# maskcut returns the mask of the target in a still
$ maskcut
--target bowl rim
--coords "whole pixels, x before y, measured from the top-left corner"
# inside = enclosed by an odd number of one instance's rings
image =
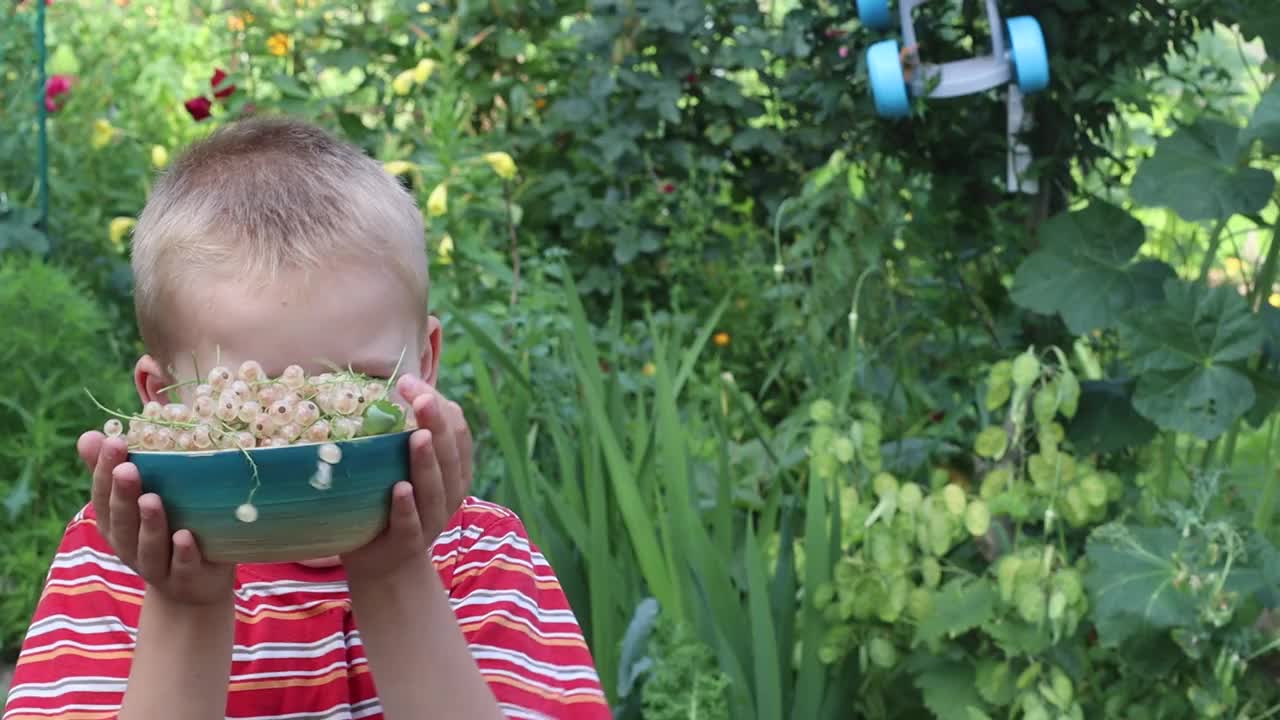
[[[184,451],[180,450],[128,450],[128,456],[168,456],[188,458],[203,457],[211,457],[226,453],[257,455],[266,452],[282,450],[295,450],[312,446],[336,445],[340,448],[364,441],[383,440],[399,436],[406,436],[412,434],[417,429],[409,429],[390,433],[384,433],[340,440],[311,441],[280,446],[255,447],[247,449],[241,448],[220,448],[216,449]]]

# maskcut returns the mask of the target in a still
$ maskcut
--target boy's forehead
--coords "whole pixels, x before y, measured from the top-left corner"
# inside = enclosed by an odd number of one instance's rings
[[[251,282],[237,278],[205,277],[174,303],[179,347],[171,348],[175,361],[194,353],[203,369],[211,368],[215,358],[227,366],[253,359],[272,375],[295,363],[310,372],[322,372],[336,366],[382,377],[389,376],[403,357],[402,371],[414,362],[423,335],[415,302],[403,288],[375,269],[354,267],[309,270],[283,274],[273,283]]]

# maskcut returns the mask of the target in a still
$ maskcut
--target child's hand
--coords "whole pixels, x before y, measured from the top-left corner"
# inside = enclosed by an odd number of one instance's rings
[[[88,432],[80,437],[77,446],[80,456],[93,474],[92,500],[100,533],[106,538],[121,561],[146,581],[149,588],[179,603],[202,605],[225,601],[231,596],[235,578],[235,565],[210,563],[204,560],[190,531],[183,528],[171,534],[160,498],[152,493],[141,495],[141,479],[135,465],[127,461],[127,446],[122,438],[106,438],[101,432]]]
[[[387,529],[369,544],[341,557],[349,577],[359,579],[388,576],[411,561],[423,559],[428,548],[444,528],[470,490],[472,479],[472,436],[460,407],[446,398],[420,378],[405,375],[397,382],[397,388],[404,399],[410,403],[419,429],[410,435],[410,479],[394,486]]]

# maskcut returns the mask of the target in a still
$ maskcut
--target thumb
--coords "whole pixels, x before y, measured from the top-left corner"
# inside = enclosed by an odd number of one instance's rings
[[[95,431],[89,431],[82,434],[79,438],[76,445],[77,451],[82,461],[85,465],[89,472],[93,472],[97,464],[101,446],[105,437],[101,432]]]

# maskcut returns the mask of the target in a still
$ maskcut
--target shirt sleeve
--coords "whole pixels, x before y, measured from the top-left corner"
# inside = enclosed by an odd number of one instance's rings
[[[494,517],[464,521],[452,568],[450,592],[452,606],[479,668],[509,718],[551,718],[571,720],[608,720],[612,715],[579,624],[550,565],[529,538],[522,522],[508,510]]]
[[[20,651],[3,714],[3,720],[47,720],[66,717],[81,720],[107,720],[116,716],[122,701],[136,639],[138,616],[145,589],[140,579],[114,556],[89,510],[83,510],[68,525],[49,570],[43,591]]]

